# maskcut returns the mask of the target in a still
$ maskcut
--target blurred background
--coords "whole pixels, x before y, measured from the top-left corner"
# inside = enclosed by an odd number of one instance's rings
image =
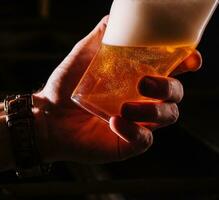
[[[178,123],[154,133],[154,146],[143,155],[123,162],[104,165],[82,165],[74,163],[65,163],[61,162],[54,165],[50,176],[42,179],[19,180],[15,177],[13,172],[7,172],[0,174],[0,199],[67,199],[118,200],[165,199],[219,199],[219,133],[218,129],[219,119],[219,80],[218,76],[219,68],[218,54],[219,44],[219,10],[217,10],[209,24],[198,48],[202,54],[204,63],[202,69],[195,73],[188,73],[178,77],[183,83],[185,87],[185,100],[180,104],[181,116]],[[67,0],[58,1],[52,0],[0,0],[0,95],[2,99],[8,94],[31,92],[35,91],[43,86],[51,73],[77,42],[92,30],[102,17],[109,13],[112,0],[71,1]]]

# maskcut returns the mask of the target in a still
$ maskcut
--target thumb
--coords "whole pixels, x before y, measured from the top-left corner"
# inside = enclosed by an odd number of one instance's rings
[[[97,49],[100,47],[103,36],[107,25],[109,16],[108,15],[102,18],[102,19],[96,26],[87,36],[77,43],[70,54],[75,54],[81,51],[88,50],[83,48],[85,47],[89,49],[89,50],[94,51],[93,53],[95,54]]]
[[[69,83],[67,84],[72,86],[71,90],[73,91],[79,81],[95,55],[100,47],[102,40],[107,24],[108,20],[108,16],[105,16],[97,25],[87,36],[77,43],[69,54],[63,61],[59,66],[58,68],[65,71],[65,77],[64,79]]]
[[[120,139],[118,143],[119,160],[123,160],[140,154],[144,152],[152,145],[153,141],[153,136],[151,131],[145,127],[139,126],[136,124],[121,117],[111,117],[110,122],[110,127],[113,132],[118,135]]]
[[[108,16],[105,16],[89,34],[84,38],[76,44],[72,50],[59,66],[61,68],[67,69],[67,71],[71,71],[73,73],[78,76],[79,80],[90,63],[100,47],[102,41],[103,35],[104,35],[108,20]],[[75,75],[74,78],[78,78]]]
[[[88,34],[85,38],[78,42],[72,50],[62,62],[54,71],[48,80],[46,85],[42,91],[48,94],[54,94],[58,97],[59,101],[62,100],[69,99],[73,91],[87,68],[98,50],[101,44],[102,38],[103,37],[108,19],[108,15],[101,20],[91,33]]]

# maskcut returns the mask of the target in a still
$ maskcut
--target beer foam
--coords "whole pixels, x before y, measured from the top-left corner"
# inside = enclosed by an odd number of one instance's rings
[[[170,45],[191,44],[198,44],[204,29],[219,0],[114,0],[111,8],[109,21],[103,40],[104,44],[119,46],[135,46],[158,45]]]

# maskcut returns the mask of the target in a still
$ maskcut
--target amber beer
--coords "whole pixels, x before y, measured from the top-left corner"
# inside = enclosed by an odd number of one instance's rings
[[[96,55],[73,93],[72,98],[74,102],[88,111],[100,117],[106,121],[109,121],[110,116],[119,115],[122,105],[126,102],[147,101],[148,99],[140,95],[138,89],[138,82],[146,75],[158,75],[167,76],[188,56],[193,52],[200,38],[200,36],[214,7],[216,0],[135,0],[114,0],[111,10],[108,24],[101,47]],[[195,13],[196,8],[200,11]]]
[[[119,115],[122,104],[128,101],[139,101],[146,100],[139,93],[137,88],[139,80],[147,74],[162,75],[166,76],[194,50],[194,46],[159,46],[155,47],[151,46],[143,47],[119,47],[102,44],[101,48],[81,80],[78,88],[73,92],[73,97],[88,109],[105,119],[106,119],[110,116]]]

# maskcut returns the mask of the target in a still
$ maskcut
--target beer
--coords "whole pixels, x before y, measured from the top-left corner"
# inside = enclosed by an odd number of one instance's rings
[[[149,99],[140,95],[138,89],[138,82],[146,75],[158,75],[167,76],[188,56],[193,52],[199,41],[206,25],[217,3],[217,0],[114,0],[111,10],[108,25],[100,48],[72,95],[72,100],[81,107],[107,121],[112,116],[119,115],[123,103],[130,102],[147,101]]]
[[[102,44],[102,45],[98,53],[87,70],[73,94],[74,101],[79,102],[94,113],[106,120],[108,120],[110,116],[119,115],[122,104],[128,101],[139,101],[146,99],[140,95],[138,91],[138,83],[146,74],[155,75],[162,75],[166,76],[194,50],[193,45],[187,46],[158,46],[136,47],[125,47],[113,46]]]

